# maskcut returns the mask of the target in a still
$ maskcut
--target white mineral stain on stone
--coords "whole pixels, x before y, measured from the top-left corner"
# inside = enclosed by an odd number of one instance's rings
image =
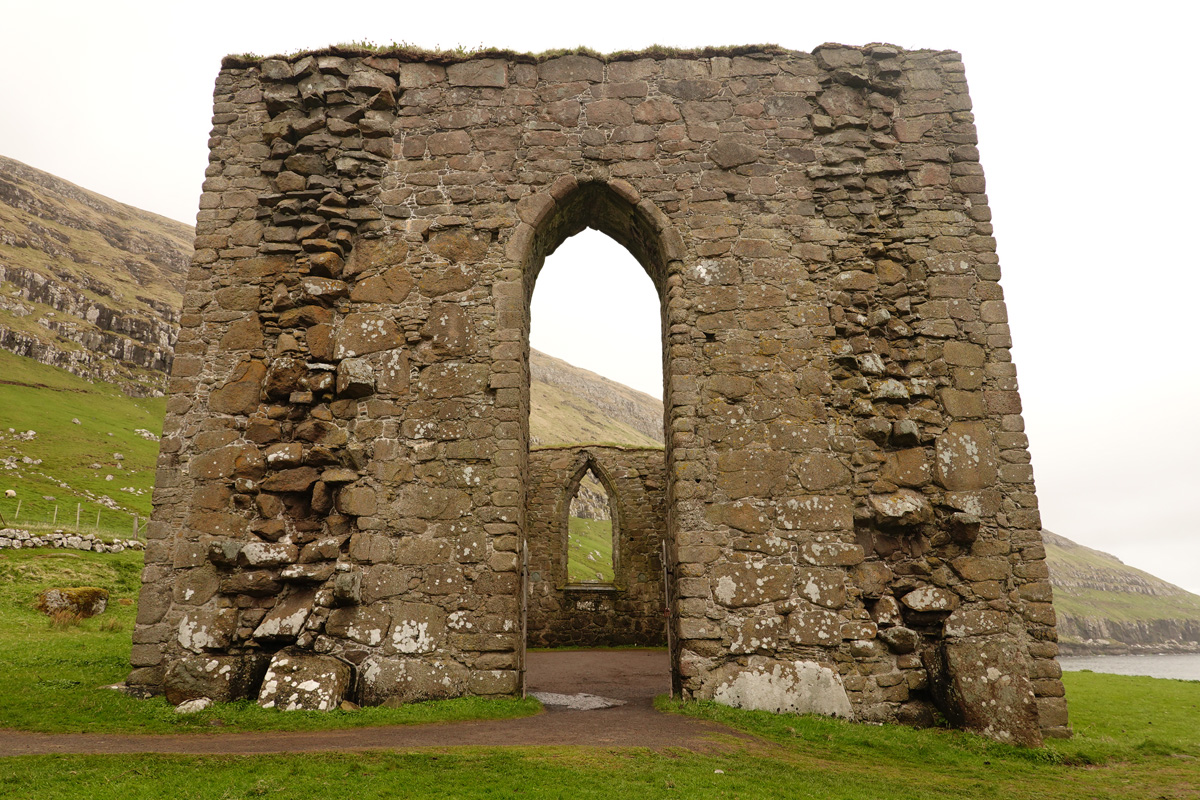
[[[810,661],[782,662],[763,659],[763,663],[755,664],[740,672],[733,679],[719,685],[713,693],[713,700],[729,706],[754,710],[794,713],[811,713],[850,718],[852,711],[849,700],[839,675],[831,669]]]
[[[206,648],[218,646],[218,642],[209,633],[207,627],[203,626],[188,617],[184,617],[180,623],[178,631],[178,641],[186,649],[198,652]]]
[[[810,577],[808,581],[802,589],[803,594],[813,602],[819,602],[821,598],[821,592],[820,587],[814,578]]]
[[[418,653],[431,651],[434,647],[434,641],[428,632],[428,623],[403,620],[394,627],[391,641],[399,653]]]
[[[732,578],[727,575],[723,575],[718,579],[717,584],[714,590],[714,595],[718,601],[724,604],[730,603],[735,595],[737,588],[736,584]]]

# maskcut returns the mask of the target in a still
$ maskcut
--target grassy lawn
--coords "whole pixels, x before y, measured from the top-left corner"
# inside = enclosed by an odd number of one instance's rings
[[[811,798],[855,800],[1044,799],[1048,800],[1200,798],[1200,683],[1070,672],[1065,678],[1076,737],[1035,750],[1016,748],[955,731],[854,724],[831,719],[746,712],[706,703],[682,703],[660,698],[660,709],[714,720],[754,735],[751,741],[716,736],[712,753],[628,748],[461,748],[424,751],[209,757],[173,756],[35,756],[0,758],[0,798],[197,798],[323,798],[342,793],[358,799],[390,797],[573,798]],[[0,555],[0,726],[46,731],[151,732],[311,729],[522,715],[537,708],[533,703],[466,700],[413,705],[407,708],[309,714],[266,711],[244,702],[193,715],[175,715],[163,700],[137,701],[98,687],[120,680],[126,672],[140,555],[12,551]],[[30,606],[42,586],[69,583],[98,585],[113,592],[109,611],[76,627],[56,630]]]
[[[46,756],[0,759],[0,796],[15,798],[128,798],[173,797],[189,800],[263,797],[324,798],[335,792],[360,799],[403,797],[440,798],[808,798],[826,800],[958,800],[969,799],[1090,800],[1200,797],[1200,683],[1068,674],[1076,738],[1035,751],[1011,747],[959,732],[850,724],[829,719],[744,712],[708,704],[678,704],[674,710],[719,721],[759,737],[748,743],[718,737],[710,754],[674,750],[554,748],[470,748],[423,751],[220,757],[144,756]]]
[[[470,719],[509,718],[537,713],[541,706],[534,700],[486,700],[470,698],[415,704],[400,709],[370,708],[352,712],[285,712],[263,709],[249,701],[216,706],[194,715],[178,715],[164,698],[138,700],[102,687],[123,681],[129,670],[129,656],[142,563],[142,552],[110,554],[56,550],[0,550],[0,727],[49,732],[128,732],[149,733],[327,729]],[[110,591],[109,609],[102,615],[82,621],[78,626],[57,629],[33,607],[38,592],[54,586],[96,586]]]

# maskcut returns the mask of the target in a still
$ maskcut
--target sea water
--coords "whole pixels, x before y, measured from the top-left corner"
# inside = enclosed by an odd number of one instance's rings
[[[1059,656],[1058,661],[1064,671],[1079,671],[1088,670],[1100,673],[1146,676],[1162,678],[1200,681],[1200,654],[1150,654],[1141,655]]]

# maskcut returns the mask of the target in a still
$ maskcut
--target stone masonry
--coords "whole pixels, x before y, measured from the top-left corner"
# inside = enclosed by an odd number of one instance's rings
[[[146,690],[224,698],[256,695],[264,705],[402,702],[426,697],[511,694],[522,687],[523,564],[531,474],[528,434],[528,302],[543,260],[566,238],[590,226],[621,242],[644,267],[661,296],[667,444],[664,455],[673,678],[684,695],[751,707],[825,712],[871,721],[929,724],[937,711],[956,726],[1029,745],[1067,732],[1051,595],[987,199],[962,63],[957,53],[825,45],[811,54],[767,48],[542,58],[495,52],[458,56],[332,50],[272,59],[227,58],[217,79],[210,155],[171,382],[129,684]],[[319,702],[285,687],[320,684]]]
[[[527,644],[535,647],[572,646],[663,645],[667,644],[662,550],[666,529],[666,476],[662,450],[591,446],[538,449],[530,452],[526,515],[526,540],[528,544]],[[614,529],[614,579],[612,586],[594,587],[570,584],[567,577],[566,536],[570,500],[589,468],[598,476],[608,495]]]

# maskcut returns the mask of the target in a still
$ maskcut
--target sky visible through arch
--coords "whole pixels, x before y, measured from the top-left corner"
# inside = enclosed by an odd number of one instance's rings
[[[172,3],[12,2],[4,10],[6,73],[0,80],[0,153],[131,205],[192,222],[207,161],[213,83],[223,54],[288,52],[359,40],[403,41],[429,48],[484,45],[531,51],[585,45],[603,52],[638,49],[657,43],[682,47],[770,42],[805,52],[828,40],[857,45],[881,41],[909,48],[953,49],[962,52],[976,115],[1028,430],[1044,525],[1200,593],[1200,365],[1195,300],[1200,294],[1200,257],[1193,246],[1200,163],[1194,156],[1192,64],[1199,12],[1195,4],[1152,1],[1135,4],[900,2],[823,3],[763,2],[750,4],[611,2],[575,6],[559,2],[419,4],[390,2]],[[658,370],[659,347],[646,355]]]
[[[619,243],[597,230],[588,229],[564,241],[545,261],[532,295],[530,344],[534,348],[661,399],[663,394],[660,302],[652,281],[637,260]]]

